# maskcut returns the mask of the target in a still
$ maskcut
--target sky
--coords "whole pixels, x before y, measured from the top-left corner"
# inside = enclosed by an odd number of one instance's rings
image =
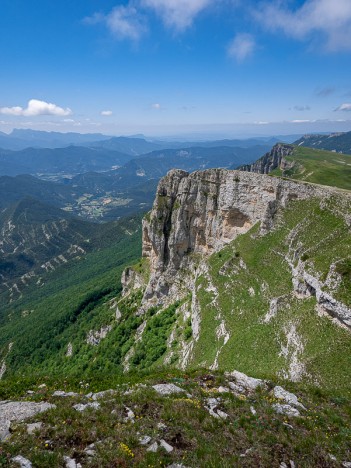
[[[41,130],[119,135],[142,134],[149,136],[186,135],[230,136],[299,134],[312,132],[351,131],[351,0],[133,0],[127,1],[105,0],[0,0],[0,131],[8,133],[14,128],[29,128]]]

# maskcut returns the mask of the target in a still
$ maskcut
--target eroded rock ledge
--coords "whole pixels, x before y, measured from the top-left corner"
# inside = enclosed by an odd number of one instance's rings
[[[268,152],[262,157],[252,164],[240,166],[240,170],[244,171],[257,173],[262,174],[268,174],[274,170],[278,168],[284,170],[289,168],[289,165],[284,157],[292,155],[294,150],[294,146],[288,144],[278,143]]]

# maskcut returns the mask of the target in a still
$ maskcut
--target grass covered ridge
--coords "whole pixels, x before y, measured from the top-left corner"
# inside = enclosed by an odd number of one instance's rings
[[[258,225],[244,235],[240,236],[228,246],[210,257],[208,273],[199,277],[197,284],[197,296],[201,309],[200,338],[195,344],[192,365],[214,365],[217,354],[219,369],[238,369],[246,373],[261,376],[279,375],[287,378],[308,380],[330,388],[340,387],[349,392],[349,371],[351,364],[351,348],[350,331],[335,325],[328,316],[318,314],[315,297],[300,299],[293,293],[292,272],[288,260],[295,266],[299,260],[304,262],[304,270],[316,278],[333,297],[351,307],[349,264],[351,256],[351,232],[341,214],[351,210],[340,197],[336,197],[323,204],[318,200],[298,201],[291,202],[285,210],[279,213],[275,229],[263,236],[258,235]]]
[[[284,158],[292,167],[283,171],[279,169],[272,171],[272,175],[284,176],[298,180],[350,190],[351,190],[351,155],[343,154],[299,146],[295,146],[293,154]]]

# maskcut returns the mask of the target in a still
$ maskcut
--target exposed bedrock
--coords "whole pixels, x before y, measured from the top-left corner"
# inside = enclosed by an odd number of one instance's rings
[[[222,248],[239,234],[247,232],[253,225],[259,222],[262,234],[270,230],[274,223],[275,216],[279,207],[285,207],[290,200],[304,199],[315,196],[324,197],[332,194],[332,189],[272,177],[254,173],[221,169],[211,169],[203,171],[198,171],[191,174],[181,170],[171,170],[159,183],[155,200],[151,213],[143,220],[143,256],[150,258],[151,279],[147,288],[144,299],[148,299],[154,295],[160,297],[168,294],[172,280],[180,268],[189,268],[189,254],[207,255]]]

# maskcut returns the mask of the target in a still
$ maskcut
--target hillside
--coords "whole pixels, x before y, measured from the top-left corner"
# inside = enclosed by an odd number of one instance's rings
[[[5,304],[16,300],[27,294],[28,287],[35,284],[40,289],[48,278],[44,279],[47,273],[52,274],[57,269],[65,265],[84,258],[87,253],[97,251],[115,244],[116,240],[121,237],[125,237],[124,231],[128,228],[117,222],[104,224],[97,224],[80,220],[65,212],[52,206],[42,203],[36,199],[27,197],[5,209],[0,215],[0,230],[1,234],[0,249],[1,254],[0,263],[0,292],[3,302],[0,311],[6,308]],[[134,223],[129,220],[123,222],[127,226]]]
[[[337,154],[333,152],[319,150],[307,148],[300,146],[281,144],[276,144],[272,150],[259,159],[253,164],[242,166],[238,169],[246,171],[281,176],[292,179],[324,185],[334,186],[342,189],[351,190],[351,155],[345,154]]]
[[[217,167],[223,167],[228,168],[233,165],[236,167],[245,162],[253,161],[258,156],[268,148],[264,145],[247,148],[231,147],[191,147],[179,149],[169,149],[154,151],[136,159],[133,159],[121,167],[106,174],[109,179],[105,179],[113,183],[115,187],[126,188],[139,184],[141,180],[158,180],[165,175],[170,170],[174,168],[182,169],[190,172],[201,169]]]
[[[152,211],[142,220],[143,258],[124,270],[119,282],[124,264],[134,262],[140,254],[140,233],[137,220],[119,226],[127,236],[116,236],[118,225],[110,229],[111,243],[53,272],[43,286],[4,309],[0,321],[0,366],[1,372],[0,395],[5,416],[0,418],[0,438],[8,436],[9,426],[13,435],[2,443],[1,463],[14,463],[11,458],[20,455],[37,466],[62,466],[66,463],[81,463],[90,466],[166,466],[180,462],[192,467],[223,466],[224,459],[232,466],[346,466],[351,457],[348,441],[350,424],[351,306],[351,241],[350,228],[351,192],[259,174],[219,169],[190,173],[175,169],[160,181]],[[22,408],[11,425],[4,417],[14,408]]]
[[[100,221],[110,221],[137,213],[151,208],[158,180],[174,167],[180,167],[190,171],[203,168],[218,166],[229,167],[252,161],[269,147],[263,145],[246,148],[229,147],[189,148],[182,150],[167,150],[157,151],[134,158],[115,151],[74,147],[54,149],[29,149],[19,152],[5,152],[0,149],[0,172],[1,170],[1,153],[8,166],[7,173],[29,172],[38,176],[18,175],[14,177],[0,176],[0,208],[5,208],[27,196],[40,200],[87,220]],[[120,167],[109,171],[117,162]],[[130,145],[134,139],[126,139]],[[36,174],[39,170],[44,172]]]
[[[51,362],[54,368],[57,364],[57,357],[61,348],[66,346],[66,338],[73,341],[76,334],[80,338],[96,327],[100,329],[107,318],[114,324],[115,315],[109,302],[121,291],[120,279],[123,268],[129,263],[135,261],[141,254],[140,229],[140,216],[102,225],[91,226],[90,223],[82,223],[86,231],[81,243],[85,250],[77,244],[77,249],[71,249],[71,255],[66,255],[66,262],[51,261],[52,268],[39,268],[39,272],[35,271],[36,276],[19,285],[21,295],[16,293],[9,303],[9,291],[0,292],[0,326],[1,330],[0,345],[0,366],[2,377],[6,368],[10,371],[20,368],[25,374],[41,370]],[[56,244],[65,248],[65,233],[57,233]],[[85,370],[89,361],[82,355]],[[15,345],[10,347],[14,352],[8,355],[10,341]]]
[[[74,202],[77,197],[81,196],[84,192],[76,187],[72,191],[72,188],[63,184],[54,183],[49,181],[45,181],[29,175],[19,175],[15,177],[5,176],[0,176],[0,209],[8,208],[9,206],[18,202],[22,199],[28,197],[35,198],[55,207],[62,208]]]
[[[327,150],[339,153],[351,154],[351,132],[347,132],[343,133],[334,133],[326,135],[305,135],[296,141],[293,143],[298,146],[311,147],[311,148]]]
[[[65,176],[68,177],[77,174],[90,171],[104,171],[109,170],[114,166],[121,166],[132,158],[128,155],[120,152],[107,150],[102,148],[90,148],[75,146],[69,146],[64,148],[55,148],[51,149],[43,148],[27,148],[19,151],[15,151],[0,149],[0,175],[5,175],[14,176],[22,174],[43,175],[56,175],[60,174],[61,178]]]
[[[142,259],[136,262],[140,254],[140,219],[101,226],[100,246],[92,238],[93,250],[43,276],[42,286],[28,285],[28,293],[2,308],[0,319],[0,396],[8,401],[0,402],[5,413],[21,407],[16,423],[11,424],[12,437],[3,443],[2,463],[10,463],[10,458],[20,454],[39,466],[61,466],[71,460],[93,466],[169,464],[184,461],[190,466],[221,466],[223,457],[236,466],[317,466],[343,466],[351,457],[348,443],[351,399],[349,376],[351,361],[351,239],[350,228],[351,192],[330,187],[246,172],[221,169],[210,169],[190,174],[181,170],[172,170],[159,183],[153,208],[142,220]],[[9,424],[0,415],[0,438],[8,435]],[[26,414],[32,417],[27,423],[42,422],[29,434],[24,420]],[[27,414],[23,408],[36,402],[40,409]]]
[[[138,370],[169,363],[183,368],[197,366],[225,369],[235,368],[256,376],[274,375],[297,380],[304,379],[328,387],[347,388],[350,350],[349,327],[351,318],[349,290],[349,262],[351,241],[348,224],[351,196],[337,190],[244,172],[221,170],[209,170],[191,174],[179,170],[170,172],[159,184],[153,210],[143,221],[143,253],[146,258],[133,269],[127,270],[122,278],[124,289],[123,298],[116,297],[112,305],[102,297],[98,307],[93,304],[94,315],[99,324],[93,333],[97,338],[103,329],[108,331],[98,346],[90,346],[80,328],[88,330],[83,315],[74,325],[76,331],[73,339],[72,330],[63,332],[59,339],[59,352],[44,359],[37,369],[54,368],[61,372],[91,370],[90,361],[106,369]],[[13,364],[18,370],[23,367],[20,344],[13,346],[7,359],[9,373]],[[65,355],[70,343],[75,351],[68,360]],[[265,349],[261,360],[256,359],[256,349]],[[7,333],[3,333],[2,345],[5,350]],[[115,313],[118,320],[110,328]],[[318,336],[311,331],[318,327]],[[30,338],[34,348],[36,339]]]

